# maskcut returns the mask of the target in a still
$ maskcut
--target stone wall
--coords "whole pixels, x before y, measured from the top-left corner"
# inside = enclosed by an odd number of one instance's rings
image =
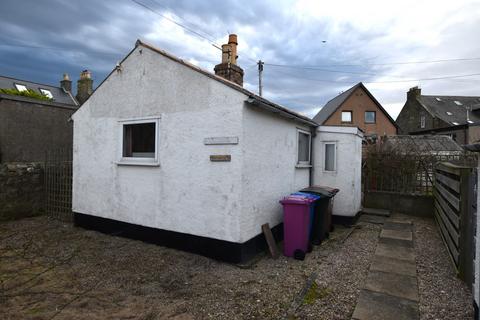
[[[44,211],[44,172],[42,163],[0,163],[0,221],[12,220],[42,214]]]

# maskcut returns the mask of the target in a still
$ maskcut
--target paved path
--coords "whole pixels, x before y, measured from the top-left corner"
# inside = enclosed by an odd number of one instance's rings
[[[418,289],[416,273],[415,255],[413,245],[413,227],[412,222],[403,216],[392,216],[384,220],[383,226],[373,261],[370,267],[369,274],[361,291],[352,318],[358,320],[414,320],[419,319],[418,306]]]

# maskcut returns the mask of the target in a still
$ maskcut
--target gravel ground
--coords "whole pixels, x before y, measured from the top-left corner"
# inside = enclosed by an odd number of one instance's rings
[[[414,232],[417,269],[417,276],[420,296],[419,309],[421,319],[473,319],[472,297],[469,290],[465,284],[457,278],[446,248],[441,239],[436,223],[433,219],[423,218],[411,218],[415,226],[415,232]]]
[[[379,233],[379,227],[373,225],[356,228],[347,239],[349,229],[337,228],[331,239],[315,249],[303,262],[283,257],[275,260],[262,255],[257,262],[245,268],[219,262],[200,256],[128,239],[106,235],[73,227],[44,217],[38,217],[0,224],[0,277],[1,285],[0,308],[3,314],[2,319],[175,319],[283,319],[290,310],[289,319],[349,319],[353,311],[360,287],[366,275]],[[293,303],[313,271],[317,274],[316,281],[305,299],[301,299],[297,309],[292,308]]]
[[[42,217],[0,224],[0,307],[2,319],[169,319],[181,320],[204,319],[350,319],[376,247],[381,226],[372,224],[359,224],[355,230],[338,227],[329,241],[314,249],[303,262],[283,257],[276,260],[263,256],[250,265],[241,267],[219,262],[200,256],[137,241],[81,229]],[[454,274],[432,220],[416,219],[416,236],[422,319],[461,319],[472,315],[469,293]],[[317,276],[305,297],[297,298],[312,274]]]

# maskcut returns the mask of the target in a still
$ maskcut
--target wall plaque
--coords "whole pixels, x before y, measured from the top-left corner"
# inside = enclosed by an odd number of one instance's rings
[[[207,145],[221,145],[238,144],[239,140],[239,138],[237,137],[207,137],[209,138],[204,138],[204,144]]]
[[[210,161],[215,162],[230,162],[231,160],[231,155],[210,155]]]

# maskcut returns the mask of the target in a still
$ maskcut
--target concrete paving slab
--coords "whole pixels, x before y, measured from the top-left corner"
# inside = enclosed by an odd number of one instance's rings
[[[376,271],[387,272],[415,277],[416,275],[416,265],[413,261],[402,260],[391,258],[383,256],[374,256],[372,263],[369,270]]]
[[[365,290],[361,290],[357,304],[351,319],[362,320],[419,320],[418,304],[409,300],[391,296],[384,294]]]
[[[358,222],[370,223],[377,224],[384,224],[386,220],[386,217],[373,215],[363,214],[362,214],[359,219]]]
[[[400,246],[413,248],[413,241],[403,240],[388,238],[379,238],[379,243],[388,244],[386,245]]]
[[[393,258],[401,260],[406,260],[410,261],[415,262],[415,254],[413,248],[382,243],[378,243],[375,253],[377,255]]]
[[[391,215],[391,211],[390,210],[371,208],[363,208],[362,211],[365,214],[381,216],[388,217]]]
[[[417,280],[415,276],[403,275],[394,273],[370,270],[368,277],[365,284],[364,288],[371,291],[383,293],[393,296],[402,298],[407,299],[418,302],[418,293]]]
[[[413,240],[413,236],[412,231],[396,230],[387,229],[383,229],[380,234],[380,238],[389,238],[401,240],[411,241]]]
[[[383,227],[385,229],[393,230],[406,231],[413,231],[413,226],[412,224],[404,223],[393,222],[389,219],[387,219],[384,224]]]

